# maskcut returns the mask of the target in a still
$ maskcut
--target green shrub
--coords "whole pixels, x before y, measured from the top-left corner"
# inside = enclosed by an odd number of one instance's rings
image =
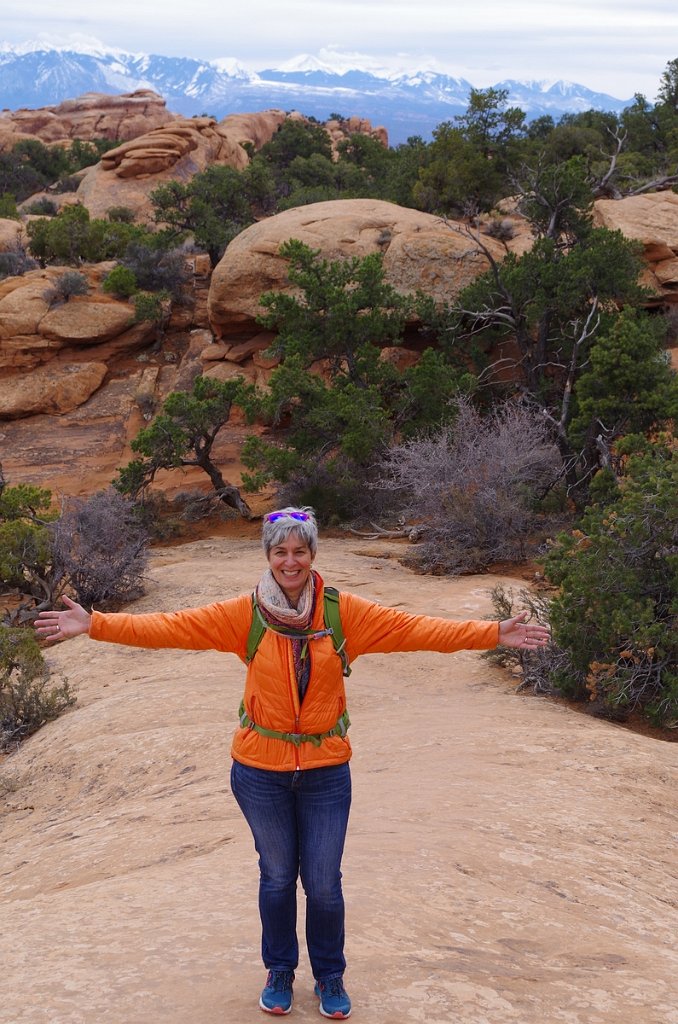
[[[115,295],[120,298],[128,298],[138,291],[138,284],[135,273],[128,267],[122,265],[118,265],[104,278],[102,286],[104,292]]]
[[[0,197],[0,218],[9,219],[19,219],[19,214],[16,203],[15,197],[10,192],[4,192]]]
[[[121,261],[122,265],[133,273],[138,287],[146,292],[169,293],[173,300],[180,302],[185,299],[185,291],[189,276],[185,255],[181,249],[175,248],[163,250],[154,245],[138,241],[129,244]]]
[[[50,216],[56,216],[58,213],[58,207],[56,203],[47,197],[43,197],[33,202],[26,208],[26,212],[33,215]]]
[[[38,730],[44,724],[55,719],[76,702],[76,697],[68,682],[63,680],[51,686],[49,672],[35,637],[29,629],[0,627],[0,750],[7,750]]]
[[[650,444],[637,435],[626,439],[618,452],[626,461],[616,488],[611,488],[609,478],[599,492],[610,496],[606,502],[589,506],[575,531],[560,535],[546,562],[547,576],[561,588],[551,607],[555,642],[568,653],[572,664],[555,681],[566,695],[579,699],[587,698],[596,706],[617,715],[639,710],[658,725],[678,727],[678,521],[675,498],[678,491],[678,459],[669,444]]]
[[[115,221],[123,223],[133,223],[135,219],[135,213],[133,209],[123,205],[110,207],[107,211],[107,216],[110,221]]]
[[[27,225],[31,251],[34,256],[45,263],[51,262],[78,265],[84,262],[99,262],[110,259],[121,258],[131,243],[148,237],[146,232],[140,226],[101,219],[91,219],[88,210],[80,204],[74,204],[61,210],[55,218],[35,220]]]

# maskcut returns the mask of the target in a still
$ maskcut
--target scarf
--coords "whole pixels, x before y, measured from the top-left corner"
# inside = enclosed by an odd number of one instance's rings
[[[299,598],[297,609],[293,607],[282,589],[276,581],[271,570],[267,569],[261,578],[255,590],[256,599],[264,621],[273,627],[302,631],[310,628],[315,604],[315,577],[312,571]],[[307,689],[310,675],[310,659],[306,656],[308,640],[303,637],[291,637],[295,671],[301,704]]]

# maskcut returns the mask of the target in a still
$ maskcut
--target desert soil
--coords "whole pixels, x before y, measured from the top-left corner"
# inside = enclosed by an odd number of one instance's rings
[[[357,662],[348,684],[352,725],[354,801],[343,873],[347,906],[347,986],[353,998],[355,1022],[430,1024],[678,1024],[677,793],[678,745],[635,733],[530,695],[516,695],[503,673],[474,652],[374,656]],[[0,764],[0,1020],[5,1024],[246,1024],[264,1019],[256,1003],[265,974],[259,959],[256,858],[250,835],[229,790],[229,743],[243,686],[244,669],[235,657],[209,653],[139,651],[78,638],[50,650],[49,665],[78,688],[78,705]],[[489,591],[499,577],[438,578],[414,575],[400,565],[394,543],[327,538],[316,564],[327,581],[391,605],[456,618],[478,618],[490,613]],[[139,611],[203,604],[250,589],[263,567],[263,555],[252,533],[208,538],[154,553],[147,595],[132,607]],[[292,1018],[301,1022],[320,1020],[305,951],[297,975]]]

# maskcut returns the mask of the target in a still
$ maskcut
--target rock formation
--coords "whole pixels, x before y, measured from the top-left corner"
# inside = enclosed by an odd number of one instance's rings
[[[252,225],[233,240],[212,275],[208,304],[210,322],[217,338],[239,335],[245,337],[259,331],[254,318],[260,313],[259,296],[266,290],[289,290],[286,261],[278,255],[280,245],[291,237],[300,240],[330,259],[382,252],[387,281],[403,293],[421,291],[439,301],[452,299],[490,265],[476,241],[461,224],[380,200],[354,199],[318,203],[289,210]],[[503,245],[484,235],[482,242],[499,261],[506,253]]]
[[[218,122],[210,117],[177,118],[106,153],[99,164],[87,170],[75,197],[87,207],[93,216],[103,216],[112,205],[123,205],[133,210],[138,219],[151,221],[150,193],[161,184],[173,180],[185,182],[211,165],[225,165],[241,170],[248,165],[249,157],[244,146],[249,143],[256,152],[269,141],[287,118],[302,119],[302,115],[294,113],[290,115],[280,110],[269,110],[258,113],[232,114]],[[356,118],[346,122],[331,122],[330,138],[334,145],[344,138],[348,129],[365,133],[383,140],[383,129],[372,129],[370,123]]]
[[[286,116],[283,111],[267,111],[251,115],[234,115],[219,122],[210,117],[177,119],[106,153],[100,163],[86,171],[75,198],[86,206],[93,217],[103,217],[111,206],[122,205],[133,210],[138,220],[152,221],[150,193],[160,185],[171,180],[188,181],[196,174],[215,164],[244,169],[249,159],[242,143],[249,142],[258,149],[271,138]]]
[[[330,138],[334,150],[336,151],[340,143],[354,134],[363,134],[375,139],[385,147],[388,147],[388,132],[383,126],[373,127],[369,120],[354,116],[343,120],[332,119],[325,122],[325,128]]]
[[[89,93],[53,106],[33,110],[25,109],[0,113],[0,151],[9,149],[23,138],[35,138],[46,144],[66,142],[73,139],[88,141],[97,139],[122,140],[132,139],[172,120],[176,116],[167,111],[164,98],[150,90],[138,90],[130,94],[111,95],[100,93]]]
[[[626,237],[642,243],[644,259],[648,266],[641,283],[652,291],[660,305],[678,303],[678,195],[672,191],[663,191],[615,200],[597,200],[594,206],[594,223],[612,230],[619,230]]]
[[[486,258],[463,226],[388,203],[369,200],[345,200],[298,208],[253,225],[232,242],[209,283],[209,259],[205,256],[190,257],[196,303],[192,307],[176,308],[161,347],[150,324],[131,324],[132,307],[101,292],[101,279],[113,264],[84,268],[90,293],[55,307],[48,294],[64,268],[52,267],[0,282],[0,429],[4,464],[15,482],[29,479],[84,494],[110,481],[116,468],[130,458],[129,441],[171,390],[189,387],[198,372],[224,380],[237,374],[264,385],[277,361],[265,354],[273,338],[255,323],[262,291],[289,288],[286,263],[277,255],[282,240],[297,237],[330,258],[383,251],[387,279],[402,292],[421,290],[437,299],[449,299],[487,267]],[[678,286],[674,280],[678,249],[678,198],[670,192],[630,200],[597,202],[596,218],[642,241],[657,303],[675,302]],[[239,116],[232,130],[259,143],[273,128],[270,123]],[[239,426],[224,443],[223,458],[237,476]],[[507,246],[521,252],[530,240],[513,212],[502,211],[517,230]],[[481,240],[498,260],[507,249],[486,234],[487,223],[480,223]],[[6,220],[0,226],[10,248],[22,224]],[[407,359],[408,351],[384,352],[384,358]],[[118,179],[114,169],[106,177],[133,186],[139,179]],[[177,161],[191,159],[192,150]]]
[[[72,298],[67,302],[55,303],[54,282],[69,268],[57,267],[31,271],[20,277],[9,278],[0,282],[0,376],[5,390],[18,388],[17,376],[29,373],[39,365],[58,357],[58,361],[90,359],[92,349],[102,350],[103,343],[115,342],[114,348],[117,353],[134,351],[144,346],[152,332],[148,324],[133,324],[133,309],[127,302],[118,302],[101,292],[100,286],[102,275],[114,265],[109,263],[88,268],[84,273],[90,290],[89,295]],[[32,398],[30,411],[35,411],[35,402]],[[18,408],[14,415],[22,415]],[[107,356],[112,353],[108,345]]]
[[[19,242],[25,239],[25,226],[21,220],[6,218],[0,218],[0,252],[6,252],[14,250]]]

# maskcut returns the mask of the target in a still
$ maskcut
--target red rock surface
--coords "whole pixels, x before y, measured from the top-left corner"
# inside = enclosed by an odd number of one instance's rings
[[[662,304],[678,304],[678,195],[672,191],[662,191],[616,200],[598,200],[594,205],[594,223],[612,230],[620,230],[626,237],[641,242],[647,267],[643,282],[655,295]]]
[[[678,748],[528,695],[516,695],[501,670],[489,666],[477,652],[372,656],[356,661],[349,682],[354,796],[343,868],[347,910],[347,983],[357,1023],[388,1024],[678,1024],[675,879],[678,869],[675,808]],[[257,1003],[266,972],[260,962],[256,855],[248,828],[229,789],[229,750],[245,669],[235,657],[212,653],[139,651],[80,638],[49,651],[49,663],[78,689],[78,705],[32,738],[0,768],[2,828],[0,832],[2,1018],[10,1024],[254,1024],[262,1018]],[[400,563],[400,544],[322,538],[316,564],[328,582],[390,605],[462,619],[492,614],[488,590],[498,582],[521,587],[522,581],[488,577],[443,578],[411,574]],[[155,552],[146,597],[132,607],[137,612],[203,604],[251,589],[265,566],[256,529],[242,526],[229,535]],[[299,892],[301,953],[292,1017],[306,1024],[319,1020],[303,938],[303,896]]]
[[[130,94],[111,95],[100,93],[89,93],[54,106],[35,109],[22,109],[0,115],[0,150],[8,149],[25,137],[36,138],[45,143],[60,143],[75,139],[89,141],[97,139],[120,140],[131,139],[173,119],[174,115],[167,111],[164,99],[152,90],[138,90]]]

